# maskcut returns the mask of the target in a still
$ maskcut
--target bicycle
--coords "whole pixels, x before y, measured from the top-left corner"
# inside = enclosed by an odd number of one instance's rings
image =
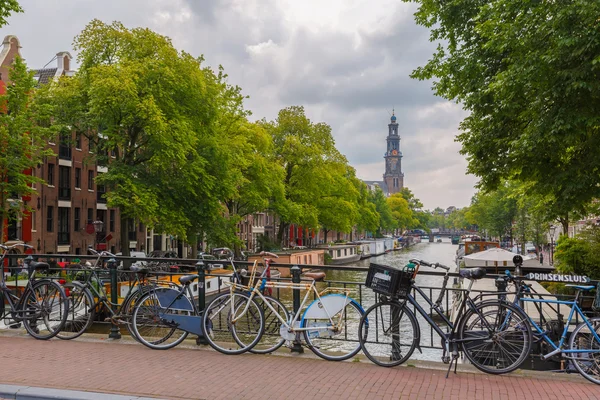
[[[344,288],[327,288],[321,292],[317,290],[314,279],[309,283],[271,282],[264,279],[258,279],[254,286],[246,286],[233,281],[224,283],[231,288],[229,292],[215,298],[205,310],[203,324],[206,340],[216,350],[225,354],[240,354],[253,349],[263,336],[265,328],[264,306],[272,312],[273,318],[277,320],[281,344],[298,342],[299,334],[303,334],[306,344],[316,355],[327,360],[340,361],[353,357],[360,349],[358,338],[348,339],[354,330],[348,329],[352,322],[357,322],[365,312],[361,306],[349,296],[351,290]],[[281,315],[262,292],[266,288],[283,288],[306,291],[298,311],[292,316],[286,311]],[[311,293],[316,300],[304,308]],[[275,258],[279,257],[272,253],[264,252],[263,254]],[[258,305],[256,299],[262,300],[262,305]]]
[[[197,279],[199,275],[189,275],[180,278],[181,288],[168,290],[162,288],[151,290],[138,301],[133,313],[132,320],[133,330],[138,340],[149,348],[162,350],[172,348],[181,343],[190,332],[204,338],[202,310],[199,310],[193,299],[192,292],[190,287],[191,283]],[[255,349],[255,353],[267,353],[273,351],[282,345],[278,342],[264,341],[260,347]],[[276,299],[265,295],[266,300],[276,309],[282,312],[287,312],[284,306]],[[231,280],[240,283],[244,277],[237,270],[233,261],[229,260],[233,270]],[[268,279],[269,269],[265,267],[259,279]],[[261,312],[258,305],[254,303],[256,307],[252,310],[252,314]],[[253,280],[256,269],[254,269],[249,280]],[[182,333],[174,334],[178,330]],[[266,305],[262,304],[261,309]]]
[[[533,318],[528,316],[527,324],[534,328],[534,336],[535,342],[541,342],[552,351],[540,355],[542,360],[546,360],[558,357],[562,360],[568,360],[583,377],[592,382],[600,385],[600,317],[588,318],[579,306],[578,301],[581,293],[590,291],[595,289],[600,290],[600,286],[569,284],[565,285],[577,290],[573,301],[544,299],[540,295],[537,299],[531,286],[524,283],[524,278],[512,276],[507,270],[504,277],[498,278],[506,283],[513,283],[516,287],[516,294],[512,304],[517,310],[523,311],[522,304],[533,303],[542,315],[542,305],[564,305],[570,307],[570,311],[566,321],[562,321],[562,315],[557,312],[558,319],[556,329],[551,323],[556,321],[547,321],[548,329],[544,329],[545,319],[541,318],[539,326]],[[576,313],[582,320],[569,336],[569,328]],[[501,293],[500,297],[505,301],[508,293]],[[519,264],[519,256],[515,256],[515,265]],[[505,317],[510,319],[510,314]],[[529,352],[532,345],[530,343]]]
[[[156,285],[156,283],[150,283],[147,278],[148,270],[144,267],[131,266],[131,271],[135,272],[135,280],[130,283],[129,288],[121,304],[111,302],[108,298],[103,281],[98,271],[106,271],[101,268],[101,258],[106,257],[117,257],[111,253],[106,251],[98,252],[88,247],[89,252],[97,256],[93,266],[91,266],[84,271],[76,271],[74,281],[63,285],[69,292],[70,311],[64,329],[56,336],[61,339],[68,340],[77,338],[87,331],[96,318],[96,315],[102,308],[108,312],[110,316],[106,318],[105,322],[110,322],[115,325],[125,324],[131,336],[137,338],[132,330],[130,320],[134,304],[140,296],[148,291],[150,286]],[[83,275],[83,280],[76,280]]]
[[[359,325],[359,337],[362,350],[371,361],[380,366],[391,367],[400,365],[410,358],[415,349],[421,351],[419,322],[409,305],[418,312],[441,338],[443,347],[442,362],[449,364],[446,377],[448,377],[453,363],[456,365],[461,351],[474,366],[484,372],[494,374],[508,373],[518,368],[528,356],[532,337],[531,330],[526,321],[527,317],[514,306],[497,300],[480,301],[485,295],[479,295],[474,298],[470,297],[473,282],[484,277],[487,272],[482,268],[464,269],[459,272],[460,277],[470,280],[468,288],[464,292],[454,322],[448,318],[441,307],[441,303],[446,291],[450,268],[438,263],[431,263],[421,260],[412,259],[403,271],[374,263],[370,265],[366,285],[379,294],[379,301],[366,311]],[[437,300],[433,302],[414,281],[421,265],[445,270],[443,284]],[[418,293],[445,324],[450,331],[444,332],[413,296],[414,292]],[[506,318],[508,310],[512,318]]]
[[[33,261],[29,256],[23,263],[29,274],[29,278],[21,296],[7,287],[3,271],[2,270],[0,284],[0,315],[4,320],[8,320],[8,314],[13,322],[9,324],[22,323],[28,333],[36,339],[47,340],[57,335],[64,326],[67,318],[69,302],[63,289],[59,284],[47,278],[41,279],[36,279],[36,273],[40,271],[49,271],[49,263]],[[9,250],[19,246],[29,249],[34,247],[20,243],[9,246],[0,244],[3,253],[0,260],[2,266]],[[9,303],[10,309],[5,312],[5,301]]]

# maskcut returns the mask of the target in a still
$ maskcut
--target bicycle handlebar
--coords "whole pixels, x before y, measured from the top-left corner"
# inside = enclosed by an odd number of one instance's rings
[[[9,246],[2,244],[0,244],[0,248],[4,250],[8,250],[14,248],[18,246],[21,246],[28,249],[33,249],[33,246],[23,243],[17,243]]]
[[[279,258],[279,256],[273,253],[267,251],[263,251],[258,254],[263,257],[267,256],[277,258]]]
[[[439,263],[430,263],[423,260],[414,259],[410,259],[412,260],[408,260],[412,263],[415,263],[426,266],[436,268],[440,268],[445,270],[449,272],[450,268],[446,266]]]
[[[99,252],[90,247],[88,247],[88,251],[92,253],[93,255],[97,255],[100,257],[117,257],[117,256],[107,251],[103,251]]]

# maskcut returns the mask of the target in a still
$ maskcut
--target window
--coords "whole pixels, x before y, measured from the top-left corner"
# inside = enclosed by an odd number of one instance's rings
[[[53,232],[53,206],[48,206],[47,209],[47,232]]]
[[[88,208],[87,213],[87,223],[90,224],[93,222],[93,208]]]
[[[70,238],[69,221],[70,223],[69,214],[70,208],[60,207],[58,209],[58,245],[66,245],[70,243]]]
[[[80,168],[76,168],[75,171],[75,188],[81,188],[81,170]]]
[[[37,214],[35,210],[32,210],[30,215],[31,223],[31,229],[33,232],[37,231],[37,225],[36,220]]]
[[[115,230],[115,210],[110,210],[109,228],[110,232],[114,232]]]
[[[32,168],[31,169],[31,176],[35,178],[36,176],[36,168],[34,167]],[[36,184],[37,183],[33,182],[31,184],[32,189],[36,190]]]
[[[71,196],[70,191],[70,178],[71,168],[64,166],[59,166],[59,183],[58,181],[59,191],[58,196],[59,200],[70,200]]]
[[[48,164],[48,168],[47,183],[49,186],[53,186],[54,184],[54,164]]]
[[[94,149],[94,143],[92,139],[90,139],[92,138],[88,139],[89,152],[92,153],[93,153]]]
[[[88,188],[89,190],[93,190],[94,186],[93,187],[94,181],[94,171],[92,170],[88,170]]]
[[[77,149],[81,149],[81,144],[82,142],[81,137],[81,133],[76,133],[75,140],[75,148]]]
[[[78,207],[74,209],[74,232],[75,232],[79,231],[80,227],[81,209]]]

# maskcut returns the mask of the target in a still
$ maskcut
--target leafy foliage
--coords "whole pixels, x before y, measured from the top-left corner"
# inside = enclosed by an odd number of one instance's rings
[[[437,50],[426,65],[414,71],[413,77],[424,80],[435,79],[434,86],[437,95],[460,102],[471,114],[460,124],[463,132],[457,137],[469,162],[468,171],[481,178],[480,186],[487,190],[501,186],[504,178],[527,184],[528,193],[544,197],[551,219],[562,217],[563,228],[567,226],[569,213],[587,214],[592,199],[600,197],[599,174],[600,156],[596,150],[600,143],[600,116],[597,111],[600,107],[600,2],[593,0],[554,1],[490,0],[413,0],[420,5],[415,17],[417,23],[431,29],[431,40],[439,43]]]
[[[7,20],[10,15],[14,13],[22,13],[23,10],[17,0],[0,0],[0,26],[3,26],[7,24]]]
[[[0,243],[4,242],[4,221],[8,219],[15,219],[21,216],[29,208],[21,203],[21,198],[27,200],[28,196],[34,192],[32,185],[44,180],[32,175],[31,171],[43,162],[44,157],[53,155],[52,150],[47,148],[47,140],[55,135],[56,131],[48,125],[53,108],[44,103],[35,101],[34,94],[35,82],[32,71],[28,71],[25,62],[17,56],[9,72],[9,83],[4,94],[0,94],[0,141],[3,149],[10,149],[0,153]]]
[[[554,257],[556,267],[561,273],[586,275],[593,279],[600,279],[600,228],[594,226],[590,226],[579,234],[576,238],[570,238],[564,235],[559,238]]]

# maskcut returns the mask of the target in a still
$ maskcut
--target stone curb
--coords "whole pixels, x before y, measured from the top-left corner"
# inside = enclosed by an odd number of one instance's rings
[[[141,397],[133,395],[133,396],[93,392],[79,391],[36,387],[0,384],[0,398],[4,399],[27,400],[156,400],[156,398]]]

